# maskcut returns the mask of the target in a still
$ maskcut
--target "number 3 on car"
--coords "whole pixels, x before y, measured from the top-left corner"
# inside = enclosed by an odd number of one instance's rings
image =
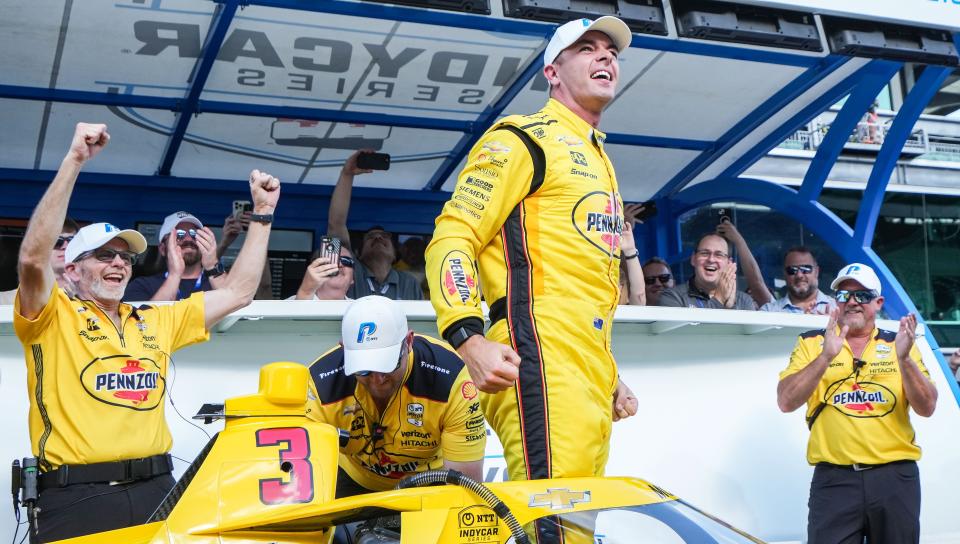
[[[256,432],[256,446],[261,447],[284,445],[279,451],[280,469],[289,474],[289,481],[285,482],[283,478],[267,478],[259,480],[259,491],[261,503],[268,505],[273,505],[312,502],[314,495],[313,468],[309,460],[310,454],[309,436],[306,429],[298,427],[278,428],[261,429]]]

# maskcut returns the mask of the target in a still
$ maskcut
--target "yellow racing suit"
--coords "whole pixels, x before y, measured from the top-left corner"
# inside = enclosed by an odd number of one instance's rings
[[[619,299],[620,238],[623,224],[622,205],[613,168],[603,149],[604,135],[553,98],[534,115],[505,117],[488,130],[471,150],[452,195],[437,220],[434,235],[426,253],[427,275],[440,332],[456,346],[470,333],[482,333],[481,289],[490,309],[489,339],[509,345],[522,357],[516,387],[496,394],[481,394],[481,404],[489,423],[501,438],[510,480],[602,475],[608,457],[612,396],[617,380],[616,364],[610,349],[612,318]]]

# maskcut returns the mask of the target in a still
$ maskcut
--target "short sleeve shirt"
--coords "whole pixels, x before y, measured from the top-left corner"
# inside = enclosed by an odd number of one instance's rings
[[[307,416],[350,432],[350,440],[340,453],[340,465],[355,482],[372,491],[391,490],[400,479],[415,473],[443,467],[443,461],[469,462],[483,459],[486,440],[486,427],[476,388],[459,356],[442,342],[416,334],[404,381],[381,415],[366,390],[354,377],[344,375],[342,346],[336,346],[310,365],[311,380]]]
[[[85,464],[146,457],[169,451],[173,441],[163,413],[169,355],[182,347],[208,339],[204,318],[204,299],[202,294],[195,294],[186,300],[163,306],[144,305],[137,308],[121,303],[119,329],[94,302],[70,297],[55,284],[46,305],[35,319],[29,320],[20,314],[19,297],[14,308],[14,329],[24,348],[27,371],[27,388],[30,402],[29,425],[33,455],[39,457],[42,471],[50,471],[63,464]]]
[[[808,401],[806,414],[809,419],[821,404],[826,405],[813,423],[808,444],[807,459],[810,464],[825,462],[842,465],[850,465],[855,463],[878,464],[901,460],[915,460],[920,458],[921,450],[914,441],[915,435],[909,417],[909,406],[903,389],[902,378],[895,345],[896,332],[876,329],[873,336],[864,349],[861,358],[865,363],[858,373],[854,368],[854,356],[849,345],[845,342],[842,350],[830,364]],[[825,334],[823,329],[806,332],[800,336],[792,353],[788,367],[779,374],[781,380],[802,370],[821,353]],[[929,374],[915,345],[911,350],[910,357],[929,380]]]

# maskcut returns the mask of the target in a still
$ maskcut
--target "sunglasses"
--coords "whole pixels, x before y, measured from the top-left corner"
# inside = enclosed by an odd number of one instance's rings
[[[178,228],[176,231],[176,237],[178,241],[182,240],[189,234],[192,238],[197,239],[197,231],[194,229],[183,230]]]
[[[672,274],[663,274],[654,276],[644,277],[645,285],[652,285],[658,281],[662,284],[668,284],[672,278]]]
[[[792,266],[788,266],[784,269],[787,275],[794,276],[801,272],[805,274],[811,274],[814,269],[814,265],[796,265]]]
[[[400,368],[402,359],[407,356],[407,349],[402,348],[395,367],[388,372],[384,372],[383,374],[389,374],[395,371]],[[371,375],[374,371],[358,371],[354,373],[355,376],[364,377]]]
[[[875,291],[869,290],[858,290],[856,291],[840,290],[835,293],[835,298],[838,303],[847,303],[852,297],[858,304],[867,304],[880,296]]]
[[[132,265],[136,263],[138,254],[128,251],[120,251],[102,247],[94,250],[84,252],[78,255],[74,263],[92,256],[100,262],[107,263],[111,263],[118,256],[123,260],[126,265]]]
[[[353,258],[348,256],[340,256],[339,259],[340,266],[351,268],[354,268],[355,262]]]
[[[74,238],[73,234],[68,236],[58,236],[58,237],[54,245],[54,250],[61,250],[66,248],[67,244]]]

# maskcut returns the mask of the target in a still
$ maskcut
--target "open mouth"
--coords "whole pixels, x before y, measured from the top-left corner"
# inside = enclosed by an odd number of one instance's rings
[[[719,270],[719,266],[715,265],[706,265],[703,267],[704,271],[712,273],[718,272]]]
[[[591,79],[599,79],[608,81],[612,81],[612,75],[609,71],[605,70],[599,70],[590,75]]]
[[[103,276],[103,280],[108,283],[117,285],[121,284],[124,278],[122,274],[111,273]]]

